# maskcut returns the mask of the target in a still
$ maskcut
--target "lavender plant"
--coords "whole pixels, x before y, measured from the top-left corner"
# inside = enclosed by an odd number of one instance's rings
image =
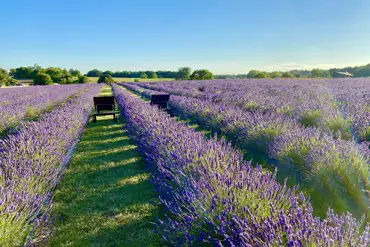
[[[0,116],[0,134],[9,128],[16,127],[23,118],[36,118],[42,111],[51,109],[56,104],[64,101],[69,97],[77,93],[87,89],[92,85],[66,85],[64,86],[56,85],[50,86],[38,86],[14,89],[0,89],[0,112],[2,113]]]

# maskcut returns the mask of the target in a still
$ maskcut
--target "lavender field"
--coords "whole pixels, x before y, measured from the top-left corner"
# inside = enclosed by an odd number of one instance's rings
[[[85,85],[75,86],[52,86],[15,89],[0,89],[2,112],[0,125],[7,126],[12,116],[19,121],[16,132],[5,133],[0,140],[0,246],[21,246],[25,243],[32,243],[30,235],[34,235],[36,229],[48,221],[52,204],[52,194],[67,166],[70,159],[73,154],[73,150],[88,120],[92,106],[92,97],[97,95],[100,90],[101,85]],[[36,121],[26,121],[21,119],[27,107],[32,107],[36,109],[41,109],[52,103],[63,101],[63,105],[56,106],[53,110],[40,115]]]
[[[248,80],[181,81],[146,83],[113,83],[102,88],[102,84],[43,86],[0,90],[0,246],[138,246],[132,243],[137,241],[148,246],[336,246],[368,247],[370,243],[370,79],[288,80]],[[120,114],[119,124],[104,118],[94,124],[89,121],[93,106],[93,97],[104,91],[104,95],[114,95]],[[163,92],[172,94],[166,111],[150,104],[144,99]],[[156,204],[152,198],[142,209],[143,199],[147,193],[155,196],[161,213],[155,214],[148,210]],[[135,163],[141,156],[148,175],[136,176],[138,168]],[[140,188],[144,176],[149,182]],[[137,154],[126,152],[137,148]],[[135,231],[145,236],[135,236]],[[87,141],[90,135],[96,136]]]
[[[277,167],[279,177],[288,178],[293,184],[297,184],[310,196],[316,215],[324,216],[328,206],[339,212],[349,211],[358,217],[364,214],[369,216],[369,202],[370,112],[370,79],[334,79],[330,80],[253,80],[197,81],[178,83],[144,84],[126,84],[130,89],[145,95],[160,91],[173,94],[169,103],[172,110],[182,117],[190,118],[219,134],[224,135],[239,148],[246,151],[252,159],[262,162],[267,167],[273,170]]]
[[[162,202],[171,213],[166,219],[158,222],[159,231],[163,238],[174,245],[195,246],[203,245],[218,246],[369,246],[369,137],[367,133],[369,126],[369,81],[298,81],[252,80],[248,81],[208,81],[120,84],[124,87],[145,97],[162,92],[168,92],[172,94],[169,104],[170,111],[184,118],[189,118],[229,140],[233,145],[220,138],[205,139],[203,135],[169,117],[166,113],[159,111],[135,98],[118,86],[114,86],[115,93],[131,134],[135,137],[147,159],[158,167],[159,173],[155,179]],[[263,166],[243,161],[243,155],[239,150],[250,152],[255,156],[267,156],[266,162],[272,162]],[[292,186],[288,186],[286,180],[278,181],[279,172],[289,180],[293,180]]]

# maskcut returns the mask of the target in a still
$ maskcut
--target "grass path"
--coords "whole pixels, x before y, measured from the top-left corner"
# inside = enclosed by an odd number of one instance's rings
[[[154,185],[150,181],[150,175],[145,169],[145,164],[128,135],[123,129],[123,122],[113,122],[111,115],[104,117],[98,117],[97,123],[89,123],[76,150],[75,154],[61,184],[55,192],[55,205],[54,216],[56,220],[55,225],[55,234],[49,242],[49,246],[163,246],[158,236],[152,232],[151,222],[162,215]],[[110,87],[103,87],[101,95],[112,95]]]

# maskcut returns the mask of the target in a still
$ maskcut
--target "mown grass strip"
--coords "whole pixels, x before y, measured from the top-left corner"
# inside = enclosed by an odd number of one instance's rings
[[[55,236],[49,241],[49,246],[164,246],[160,239],[152,230],[151,223],[163,214],[154,186],[150,181],[150,175],[145,169],[145,163],[125,130],[122,121],[114,122],[111,115],[104,117],[98,117],[97,123],[89,123],[76,150],[75,154],[61,184],[55,194]],[[110,87],[103,87],[100,96],[108,96],[112,94]]]

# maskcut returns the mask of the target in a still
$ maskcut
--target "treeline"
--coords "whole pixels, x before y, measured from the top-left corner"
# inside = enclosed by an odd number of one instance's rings
[[[178,69],[178,71],[119,71],[115,72],[109,71],[101,71],[97,69],[94,69],[87,72],[86,76],[91,77],[98,77],[100,78],[109,76],[113,78],[115,77],[126,78],[140,78],[145,79],[149,78],[153,79],[160,78],[174,78],[178,80],[205,80],[214,79],[214,75],[208,70],[204,69],[196,70],[192,72],[190,67],[183,67]]]
[[[118,77],[123,78],[144,78],[142,79],[151,78],[176,78],[178,74],[178,72],[174,71],[118,71],[114,72],[107,70],[109,71],[101,71],[97,69],[94,69],[87,72],[86,76],[91,77],[99,77],[104,74],[109,75],[116,78]]]
[[[29,79],[33,80],[33,85],[46,85],[56,83],[61,84],[88,83],[88,77],[83,75],[79,70],[73,69],[64,69],[52,67],[47,68],[43,68],[40,66],[37,65],[33,66],[14,68],[10,70],[10,74],[13,78],[15,80],[25,79]]]
[[[311,70],[293,70],[285,72],[278,71],[270,72],[256,70],[252,70],[247,73],[249,74],[225,75],[216,75],[215,78],[218,79],[236,79],[259,78],[340,78],[352,75],[354,77],[370,77],[370,64],[362,66],[351,67],[339,68],[334,68],[326,70],[316,68]],[[341,73],[347,73],[345,75]]]

